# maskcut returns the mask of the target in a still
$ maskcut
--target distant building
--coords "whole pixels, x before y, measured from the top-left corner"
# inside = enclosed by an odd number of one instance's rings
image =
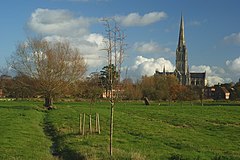
[[[205,98],[210,99],[214,99],[215,95],[215,91],[216,91],[215,87],[206,87],[204,91],[204,94]]]
[[[111,90],[104,91],[102,94],[102,98],[110,98],[112,96],[114,98],[122,97],[123,99],[124,95],[124,90],[120,87],[122,86],[117,86],[116,89],[113,89],[112,93]]]
[[[220,92],[218,93],[222,93],[219,95],[223,96],[221,98],[228,100],[230,99],[230,93],[225,87],[221,87]]]
[[[205,98],[209,99],[220,100],[226,100],[233,99],[235,98],[231,96],[233,96],[235,92],[233,87],[228,84],[229,85],[224,84],[220,85],[220,84],[216,85],[215,85],[211,87],[206,87],[205,90]]]
[[[188,59],[188,53],[185,40],[184,33],[184,22],[183,17],[182,15],[180,25],[179,38],[177,47],[176,52],[176,68],[174,72],[166,72],[165,68],[164,66],[163,72],[156,71],[155,75],[175,75],[181,85],[188,85],[201,86],[205,86],[206,84],[206,72],[189,72]]]

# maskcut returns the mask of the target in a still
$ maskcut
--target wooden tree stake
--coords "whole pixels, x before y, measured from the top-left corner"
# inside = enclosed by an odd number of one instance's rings
[[[89,115],[89,131],[91,135],[92,133],[92,125],[91,120],[92,122],[91,117],[91,115]]]
[[[101,133],[100,128],[100,119],[99,121],[100,117],[99,119],[99,114],[97,114],[97,122],[98,130],[98,134],[100,134]]]
[[[82,131],[82,135],[86,134],[85,133],[85,113],[83,113],[83,120]]]
[[[79,114],[79,136],[82,132],[82,114]]]

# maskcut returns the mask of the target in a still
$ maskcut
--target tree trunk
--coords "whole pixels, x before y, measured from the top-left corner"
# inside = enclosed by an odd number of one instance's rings
[[[110,147],[109,145],[110,149],[110,156],[112,156],[113,152],[112,148],[113,138],[113,127],[114,121],[113,123],[114,113],[114,103],[112,99],[111,103],[111,107],[110,118]]]
[[[109,98],[108,91],[107,87],[105,91],[106,95],[106,98]]]
[[[146,97],[144,97],[144,101],[145,105],[149,105],[150,104],[148,98]]]
[[[52,99],[49,95],[49,97],[45,97],[44,102],[45,100],[44,106],[49,109],[52,109]]]
[[[168,105],[171,106],[171,99],[169,97],[168,101]]]

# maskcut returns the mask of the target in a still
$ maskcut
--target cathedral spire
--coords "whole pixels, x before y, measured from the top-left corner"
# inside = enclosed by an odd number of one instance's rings
[[[183,15],[181,15],[181,20],[180,25],[179,36],[178,47],[181,48],[184,46],[185,46],[185,42],[184,31],[184,22]]]
[[[179,37],[178,45],[176,51],[176,70],[180,73],[178,77],[180,84],[187,85],[189,84],[189,79],[190,77],[188,63],[188,54],[185,42],[184,31],[184,22],[183,15],[181,15],[181,20],[180,24]]]

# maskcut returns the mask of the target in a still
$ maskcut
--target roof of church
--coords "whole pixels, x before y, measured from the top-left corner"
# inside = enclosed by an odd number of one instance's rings
[[[155,71],[155,74],[160,75],[174,75],[176,73],[174,72],[168,72],[164,71],[166,72],[162,71],[164,72],[159,71]]]
[[[192,72],[191,74],[190,72],[190,77],[193,78],[198,78],[205,79],[206,75],[206,73],[204,72],[200,73]]]

